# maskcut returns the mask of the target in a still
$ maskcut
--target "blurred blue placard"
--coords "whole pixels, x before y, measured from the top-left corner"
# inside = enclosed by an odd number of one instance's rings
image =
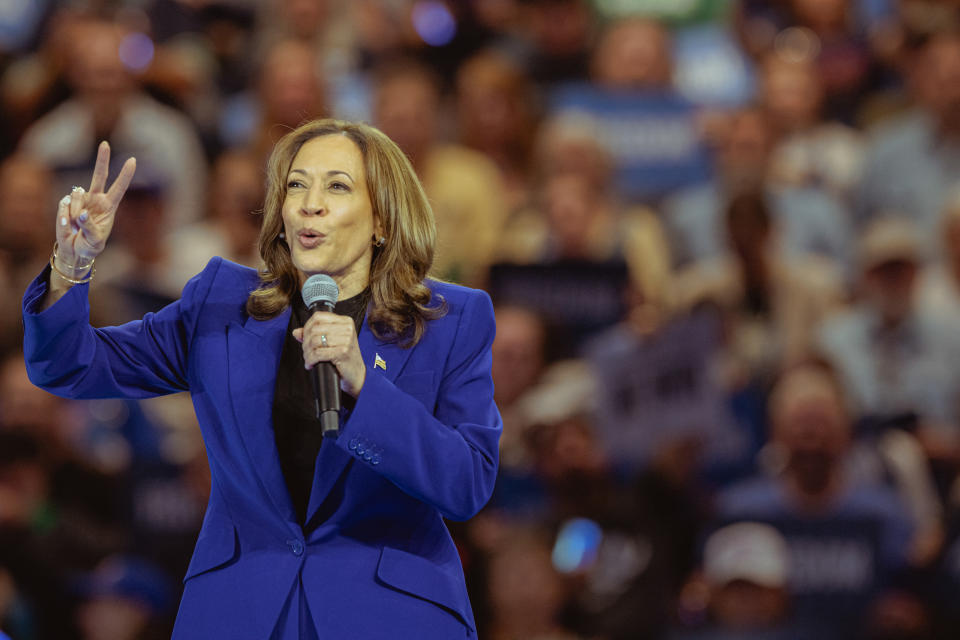
[[[617,462],[628,467],[645,466],[661,447],[679,438],[695,438],[701,444],[705,465],[717,467],[734,464],[746,454],[750,443],[747,434],[737,428],[728,409],[724,392],[715,379],[714,355],[720,338],[718,318],[713,314],[704,312],[677,318],[652,335],[638,336],[623,325],[598,338],[587,347],[586,355],[595,371],[598,383],[597,412],[597,427],[606,449]]]
[[[676,94],[665,92],[606,91],[589,85],[575,84],[559,88],[552,94],[551,111],[591,132],[610,155],[616,170],[616,187],[621,195],[634,202],[655,200],[669,191],[705,180],[710,175],[710,157],[700,135],[696,119],[696,109],[691,102]]]
[[[567,338],[570,349],[575,349],[586,338],[617,323],[624,313],[624,293],[629,283],[628,267],[622,262],[597,263],[586,261],[565,260],[546,264],[519,265],[502,263],[494,265],[490,268],[489,290],[496,304],[514,304],[528,307],[540,313]]]

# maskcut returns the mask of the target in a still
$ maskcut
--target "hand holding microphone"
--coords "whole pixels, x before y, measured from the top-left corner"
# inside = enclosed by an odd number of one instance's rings
[[[356,398],[364,383],[366,370],[359,347],[353,318],[332,313],[339,294],[338,287],[331,277],[324,274],[315,274],[307,279],[302,288],[303,300],[312,314],[305,326],[294,330],[293,335],[303,346],[305,368],[311,369],[317,405],[317,416],[321,421],[323,434],[336,437],[339,425],[340,389]]]

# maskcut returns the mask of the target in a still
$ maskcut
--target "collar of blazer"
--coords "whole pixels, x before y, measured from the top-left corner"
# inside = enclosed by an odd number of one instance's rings
[[[275,376],[291,312],[289,308],[281,314],[265,321],[249,318],[242,324],[234,322],[227,327],[227,340],[229,389],[236,425],[261,484],[282,517],[298,533],[300,529],[282,474],[271,421]],[[358,337],[359,345],[366,367],[366,376],[381,375],[393,382],[401,372],[412,350],[377,339],[365,322]],[[353,458],[330,439],[325,439],[321,447],[307,517],[308,522]],[[387,364],[385,369],[374,365],[378,354]]]

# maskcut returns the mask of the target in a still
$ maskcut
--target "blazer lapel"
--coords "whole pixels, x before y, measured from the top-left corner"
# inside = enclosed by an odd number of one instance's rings
[[[307,514],[307,522],[313,527],[320,523],[311,522],[317,511],[354,458],[328,438],[324,438],[317,461]],[[412,349],[404,349],[393,343],[382,341],[375,337],[365,321],[357,338],[366,369],[366,376],[382,375],[392,382],[396,379],[405,365]]]
[[[261,321],[250,318],[243,324],[233,323],[228,327],[228,364],[229,388],[239,433],[263,488],[285,520],[296,525],[297,520],[281,468],[273,430],[272,413],[277,369],[291,313],[290,308],[275,318]]]

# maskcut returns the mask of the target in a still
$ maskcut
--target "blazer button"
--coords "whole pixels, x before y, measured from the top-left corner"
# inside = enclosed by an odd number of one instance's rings
[[[362,444],[358,444],[355,450],[358,455],[362,455],[366,452],[366,447]]]
[[[357,438],[352,438],[349,442],[347,447],[351,450],[356,450],[357,446],[358,446],[358,442]]]
[[[378,452],[372,456],[370,460],[371,464],[376,465],[380,463],[381,461],[381,456]]]
[[[363,454],[363,459],[368,462],[372,460],[372,455],[368,452]]]
[[[296,556],[301,556],[304,551],[304,547],[303,542],[297,539],[291,539],[286,541],[286,543],[290,548],[292,553]]]

